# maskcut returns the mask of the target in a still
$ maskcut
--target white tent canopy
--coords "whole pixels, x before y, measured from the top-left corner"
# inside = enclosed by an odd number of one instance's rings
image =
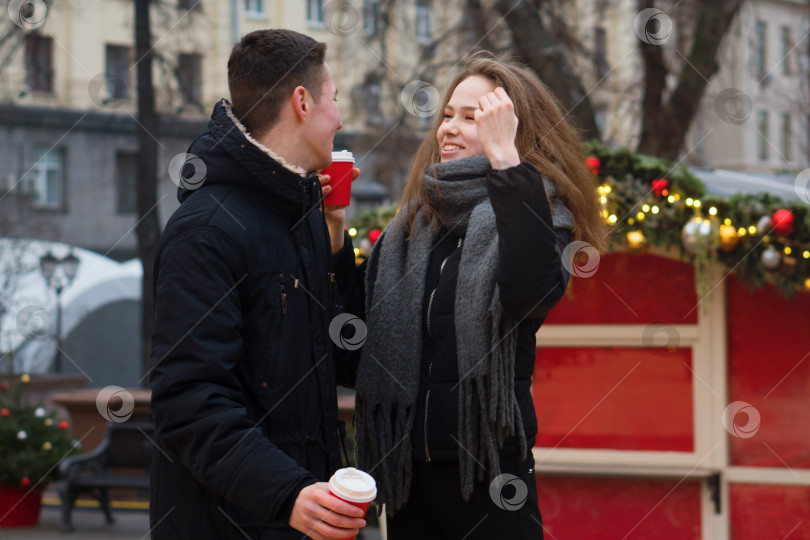
[[[54,242],[0,238],[0,268],[4,281],[8,282],[7,272],[14,272],[9,290],[4,290],[0,299],[5,312],[0,314],[0,351],[4,354],[15,350],[15,371],[36,373],[48,371],[56,352],[55,326],[56,322],[56,294],[47,285],[39,269],[39,259],[49,251],[57,258],[62,258],[71,252],[80,260],[75,280],[62,291],[62,339],[66,339],[87,316],[106,305],[124,300],[140,302],[141,292],[142,266],[138,259],[121,263],[88,250]]]

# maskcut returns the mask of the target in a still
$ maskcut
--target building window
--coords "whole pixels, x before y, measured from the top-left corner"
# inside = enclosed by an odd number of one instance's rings
[[[432,9],[431,0],[416,0],[416,7],[415,32],[417,40],[424,43],[430,41],[432,32],[431,25]]]
[[[782,113],[781,132],[781,142],[782,156],[785,161],[789,163],[792,159],[792,138],[791,115],[788,113]]]
[[[601,79],[606,76],[609,70],[606,54],[607,43],[606,38],[606,32],[604,28],[598,27],[594,29],[594,65],[597,77]]]
[[[107,96],[111,99],[129,99],[131,54],[131,49],[128,47],[106,45],[106,52]]]
[[[25,39],[25,47],[26,81],[29,88],[35,92],[45,92],[49,93],[53,92],[53,42],[51,38],[41,36],[34,34],[28,34]]]
[[[182,98],[185,103],[196,104],[201,104],[202,100],[202,76],[201,71],[202,59],[200,54],[180,54],[178,60],[178,81]]]
[[[27,182],[28,192],[32,194],[38,207],[59,209],[64,207],[64,152],[60,149],[52,149],[48,147],[35,147],[34,152],[34,164],[28,174]]]
[[[261,17],[264,16],[264,4],[263,0],[245,0],[245,14],[249,16],[257,16]]]
[[[189,10],[201,8],[201,4],[202,0],[179,0],[178,5],[181,9],[185,9]]]
[[[768,136],[768,112],[763,110],[758,111],[757,118],[758,142],[758,158],[763,161],[767,161],[769,159]]]
[[[119,152],[116,156],[116,170],[115,174],[116,184],[116,208],[118,213],[136,213],[136,189],[137,167],[137,154],[133,153]]]
[[[364,28],[367,35],[375,35],[379,32],[380,9],[380,0],[365,0],[364,5]]]
[[[793,71],[791,63],[791,51],[793,50],[794,46],[790,27],[785,25],[781,27],[781,31],[782,53],[781,58],[782,70],[784,75],[791,75]]]
[[[323,26],[323,0],[307,0],[307,21],[310,26],[321,27]]]
[[[367,114],[367,123],[370,125],[379,125],[384,121],[381,108],[382,94],[382,85],[378,82],[372,82],[365,87],[365,103]]]
[[[767,52],[766,43],[766,22],[757,19],[755,27],[755,51],[756,73],[757,78],[761,80],[764,79],[767,73],[766,66],[766,56]]]

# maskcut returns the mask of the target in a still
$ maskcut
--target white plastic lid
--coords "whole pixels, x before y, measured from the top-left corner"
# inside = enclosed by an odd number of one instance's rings
[[[352,467],[348,467],[336,471],[329,481],[329,487],[332,492],[339,497],[348,501],[360,503],[371,502],[376,498],[377,490],[375,481],[372,476],[362,471]]]
[[[348,161],[355,162],[352,152],[345,150],[340,151],[332,151],[332,161]]]

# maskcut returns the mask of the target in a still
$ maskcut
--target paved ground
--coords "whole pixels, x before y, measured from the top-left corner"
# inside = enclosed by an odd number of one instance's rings
[[[126,510],[113,510],[116,521],[113,525],[107,525],[101,512],[97,509],[87,509],[77,508],[73,513],[73,521],[76,529],[76,533],[61,533],[60,528],[60,514],[57,507],[43,507],[39,523],[35,528],[0,528],[0,537],[4,540],[52,540],[56,539],[73,540],[142,540],[149,538],[148,513],[144,511]],[[357,540],[382,540],[378,529],[368,526]]]

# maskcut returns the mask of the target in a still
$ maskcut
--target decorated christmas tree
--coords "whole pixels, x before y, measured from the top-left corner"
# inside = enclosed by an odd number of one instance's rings
[[[43,486],[56,479],[58,474],[58,463],[78,449],[79,443],[70,436],[68,421],[57,419],[53,412],[48,412],[41,404],[31,403],[27,387],[31,377],[24,374],[16,379],[0,381],[0,485],[9,486]]]

